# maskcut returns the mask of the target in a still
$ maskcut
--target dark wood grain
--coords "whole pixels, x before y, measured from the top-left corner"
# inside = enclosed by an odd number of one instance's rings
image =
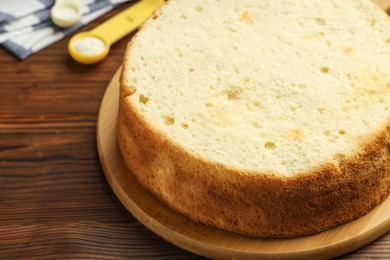
[[[50,258],[73,259],[203,259],[172,245],[155,235],[140,224],[120,203],[109,187],[100,166],[96,145],[96,123],[98,110],[102,97],[110,79],[121,64],[123,53],[131,35],[114,44],[108,57],[101,63],[90,66],[78,64],[69,58],[66,49],[68,37],[23,61],[19,61],[3,49],[0,49],[0,259],[46,259]],[[380,239],[357,251],[342,257],[359,259],[364,258],[390,258],[390,232]],[[82,29],[86,30],[92,28],[130,5],[126,4]]]

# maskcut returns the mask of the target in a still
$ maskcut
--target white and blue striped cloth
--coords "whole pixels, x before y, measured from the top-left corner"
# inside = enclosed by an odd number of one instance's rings
[[[53,24],[50,17],[51,8],[54,4],[54,0],[0,0],[0,44],[20,59],[22,60],[79,29],[86,24],[92,21],[107,12],[111,10],[120,4],[130,0],[80,0],[82,16],[81,20],[75,26],[68,28],[61,28]]]

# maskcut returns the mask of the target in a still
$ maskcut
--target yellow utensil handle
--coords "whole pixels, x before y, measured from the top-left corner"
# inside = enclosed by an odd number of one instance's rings
[[[123,37],[139,27],[155,10],[164,4],[164,0],[142,0],[123,11],[107,21],[90,31],[90,33],[97,35],[111,45]]]

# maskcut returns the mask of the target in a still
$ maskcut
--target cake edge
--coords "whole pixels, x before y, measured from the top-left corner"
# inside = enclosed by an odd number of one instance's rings
[[[314,234],[353,220],[365,215],[387,198],[390,192],[390,121],[386,124],[360,146],[360,150],[340,162],[329,161],[309,171],[290,176],[280,176],[270,173],[258,173],[241,171],[204,159],[185,150],[144,121],[143,117],[126,96],[130,95],[124,75],[126,75],[126,64],[122,71],[120,97],[120,106],[117,125],[117,142],[127,167],[144,188],[166,205],[194,221],[225,230],[245,235],[260,237],[283,238]]]
[[[309,171],[290,176],[279,176],[272,173],[250,172],[232,168],[213,162],[184,150],[176,143],[145,122],[140,113],[126,97],[133,94],[136,90],[131,88],[126,81],[127,62],[132,42],[136,39],[137,33],[126,48],[120,82],[120,95],[117,128],[117,142],[127,168],[137,179],[141,185],[164,204],[194,221],[224,230],[251,236],[267,238],[287,238],[315,234],[359,218],[371,211],[390,195],[390,120],[375,132],[378,133],[369,139],[363,140],[359,150],[339,162],[330,160]]]

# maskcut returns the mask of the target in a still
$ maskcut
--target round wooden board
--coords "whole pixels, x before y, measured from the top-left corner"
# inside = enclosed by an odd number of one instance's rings
[[[146,227],[169,242],[194,253],[211,258],[238,259],[295,259],[329,258],[341,255],[354,250],[369,243],[387,232],[390,228],[390,197],[370,213],[359,219],[316,235],[289,239],[262,239],[244,236],[224,231],[193,222],[182,215],[168,208],[144,189],[138,182],[133,174],[127,170],[116,142],[116,129],[119,95],[119,77],[120,71],[119,69],[108,86],[100,108],[97,127],[97,141],[100,160],[105,174],[112,188],[125,207]]]

